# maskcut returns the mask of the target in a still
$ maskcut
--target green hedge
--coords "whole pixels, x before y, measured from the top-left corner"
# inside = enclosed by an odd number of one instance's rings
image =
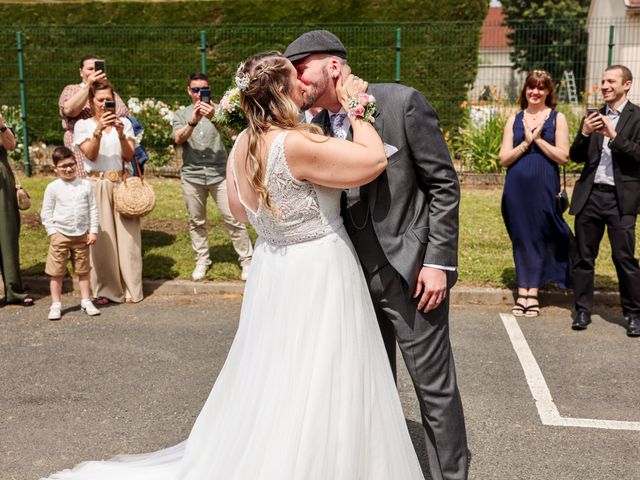
[[[444,129],[453,131],[461,123],[463,111],[457,107],[465,98],[468,85],[472,84],[476,75],[480,28],[488,6],[486,0],[470,0],[458,2],[399,0],[393,2],[377,0],[329,0],[318,2],[220,0],[206,1],[149,3],[127,2],[55,4],[0,4],[0,66],[0,104],[20,105],[16,44],[16,31],[23,31],[28,120],[32,139],[53,143],[61,142],[61,129],[57,109],[58,97],[64,86],[79,81],[77,60],[84,54],[92,53],[106,59],[109,77],[122,97],[157,98],[170,104],[186,102],[186,77],[192,71],[201,69],[201,32],[205,32],[207,69],[215,96],[220,97],[229,84],[237,63],[256,51],[283,48],[303,31],[315,28],[326,28],[335,32],[348,48],[353,71],[372,82],[392,82],[396,80],[396,41],[400,39],[400,81],[421,90],[439,111]]]

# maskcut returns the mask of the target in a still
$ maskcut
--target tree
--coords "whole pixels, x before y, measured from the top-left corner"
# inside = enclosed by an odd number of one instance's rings
[[[514,65],[521,71],[530,71],[536,69],[548,70],[555,82],[560,82],[564,71],[573,71],[576,78],[578,90],[583,90],[585,73],[587,45],[587,36],[584,26],[591,0],[502,0],[503,11],[506,16],[505,24],[512,30],[508,35],[510,45],[514,49],[511,55]]]

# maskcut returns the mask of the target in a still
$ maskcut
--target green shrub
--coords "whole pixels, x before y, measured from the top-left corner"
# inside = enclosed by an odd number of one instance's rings
[[[16,139],[17,145],[15,149],[8,152],[9,157],[14,163],[21,164],[23,161],[24,150],[23,139],[23,125],[21,117],[21,111],[20,107],[8,105],[2,105],[0,108],[5,122],[13,131]]]
[[[172,133],[172,126],[173,110],[179,108],[177,104],[171,107],[163,102],[152,99],[146,99],[141,101],[134,96],[127,101],[130,112],[144,127],[144,131],[141,138],[138,139],[143,145],[149,156],[149,163],[153,165],[162,166],[168,164],[175,155],[174,139]]]
[[[467,112],[464,118],[463,126],[459,128],[458,133],[452,140],[453,155],[462,161],[465,170],[480,173],[499,173],[503,169],[499,164],[499,154],[506,117],[496,109],[489,107],[472,107]],[[480,115],[472,115],[480,111]]]

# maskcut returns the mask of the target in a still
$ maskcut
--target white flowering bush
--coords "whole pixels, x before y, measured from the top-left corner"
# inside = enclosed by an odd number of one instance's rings
[[[12,129],[16,138],[17,145],[15,149],[8,152],[9,158],[16,163],[22,164],[24,159],[23,129],[23,126],[21,116],[21,110],[19,106],[1,105],[0,110],[7,126]]]
[[[161,166],[169,163],[175,154],[174,140],[172,134],[172,126],[173,112],[172,107],[161,101],[150,98],[142,100],[132,96],[127,103],[130,113],[141,123],[144,128],[143,134],[137,136],[137,141],[141,143],[149,155],[149,163],[155,165]]]

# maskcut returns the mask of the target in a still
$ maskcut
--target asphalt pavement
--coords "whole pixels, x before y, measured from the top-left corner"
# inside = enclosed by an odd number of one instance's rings
[[[77,295],[65,294],[63,319],[57,322],[46,321],[49,298],[40,298],[34,307],[3,306],[0,310],[0,480],[32,480],[89,459],[107,458],[122,453],[140,453],[167,447],[185,439],[222,366],[236,330],[241,301],[242,284],[230,282],[208,292],[201,284],[185,283],[147,286],[148,297],[140,304],[106,306],[99,317],[89,318],[79,310]],[[508,306],[497,300],[494,305],[479,305],[484,297],[458,296],[451,315],[451,332],[472,455],[470,479],[480,480],[640,480],[640,385],[637,380],[640,357],[640,340],[625,336],[624,320],[616,307],[600,307],[587,331],[575,332],[570,329],[571,313],[567,307],[544,307],[542,317],[507,322]],[[417,404],[407,372],[400,370],[399,389],[410,432],[425,469],[426,463]],[[544,405],[540,377],[561,419],[597,420],[601,428],[543,424]],[[496,300],[506,294],[493,291]]]

